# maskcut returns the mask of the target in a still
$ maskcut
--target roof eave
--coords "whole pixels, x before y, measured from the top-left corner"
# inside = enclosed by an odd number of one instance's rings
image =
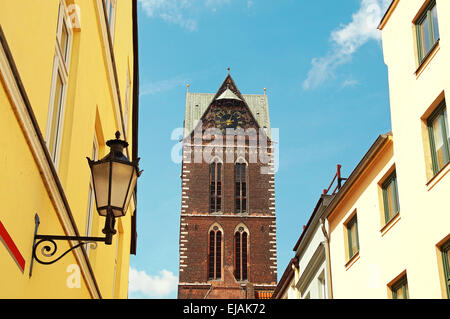
[[[392,0],[392,1],[381,20],[377,29],[382,30],[388,21],[396,7],[399,1],[400,0]]]
[[[287,285],[294,276],[294,270],[292,266],[295,265],[298,269],[299,263],[298,265],[299,259],[295,257],[291,259],[284,272],[274,291],[272,295],[272,299],[280,299],[281,295],[281,294],[285,289]]]
[[[137,0],[133,0],[132,5],[133,33],[133,96],[132,119],[132,159],[137,161],[138,157],[138,135],[139,113],[139,73],[138,28]],[[132,217],[132,224],[131,231],[130,254],[136,255],[137,245],[137,208],[136,208]],[[137,183],[136,186],[134,196],[137,205]]]
[[[293,249],[296,253],[297,254],[301,245],[310,237],[310,229],[317,224],[318,221],[320,217],[322,217],[324,211],[326,207],[324,203],[324,199],[328,197],[330,198],[335,195],[321,195],[321,196],[314,209],[313,212],[310,217]],[[324,208],[321,210],[322,206]],[[329,204],[329,199],[328,202]]]
[[[390,131],[389,133],[380,135],[356,167],[352,172],[340,190],[329,204],[324,213],[324,217],[327,218],[333,211],[346,194],[350,191],[352,187],[361,175],[367,168],[372,162],[388,142],[392,140],[392,134]]]

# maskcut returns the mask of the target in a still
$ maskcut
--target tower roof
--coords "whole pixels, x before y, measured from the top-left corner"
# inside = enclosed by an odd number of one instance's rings
[[[248,107],[253,116],[260,128],[266,128],[266,133],[269,138],[270,136],[270,124],[268,100],[266,94],[257,95],[241,94],[230,75],[228,74],[217,93],[193,93],[188,91],[186,95],[185,121],[184,125],[185,133],[186,138],[195,128],[196,123],[200,120],[210,105],[215,100],[220,100],[227,99],[243,101]]]

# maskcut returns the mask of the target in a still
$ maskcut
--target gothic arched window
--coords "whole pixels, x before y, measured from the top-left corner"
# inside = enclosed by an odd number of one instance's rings
[[[247,259],[248,261],[248,233],[244,227],[241,226],[236,230],[235,235],[235,278],[239,281],[243,281],[247,280],[248,276]]]
[[[246,176],[246,163],[236,163],[235,166],[235,209],[236,213],[245,213],[247,210],[247,199]]]
[[[213,162],[210,166],[210,212],[217,212],[221,211],[221,195],[222,191],[221,187],[222,183],[221,176],[221,170],[222,164],[219,162]]]
[[[211,280],[221,279],[222,257],[222,232],[218,226],[214,226],[209,233],[209,241],[208,264],[208,279]]]

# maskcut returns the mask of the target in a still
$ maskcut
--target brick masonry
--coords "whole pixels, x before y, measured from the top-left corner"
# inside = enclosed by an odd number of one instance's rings
[[[261,172],[263,167],[273,167],[273,163],[265,164],[259,162],[247,164],[247,190],[248,212],[243,214],[235,214],[235,198],[234,163],[228,163],[224,160],[222,171],[222,201],[221,212],[215,213],[210,213],[209,200],[210,164],[204,161],[200,163],[194,163],[194,145],[192,139],[185,143],[183,150],[184,161],[182,165],[181,180],[182,191],[179,248],[180,257],[179,262],[179,277],[178,298],[184,299],[188,298],[201,299],[205,298],[230,299],[252,298],[256,290],[272,291],[276,288],[277,271],[276,223],[275,208],[275,184],[273,170],[269,170],[269,174]],[[241,282],[236,281],[233,274],[234,266],[234,235],[238,225],[243,225],[249,230],[248,260],[248,280]],[[208,254],[209,230],[214,224],[223,230],[222,276],[220,280],[208,280]],[[246,144],[244,155],[245,160],[249,163],[249,155],[260,150],[250,147]],[[235,147],[222,147],[223,159],[225,159],[227,152],[236,151]],[[196,148],[204,150],[204,145]]]

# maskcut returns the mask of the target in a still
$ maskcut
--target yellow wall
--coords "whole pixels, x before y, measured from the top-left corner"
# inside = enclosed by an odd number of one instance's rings
[[[428,135],[425,121],[432,111],[450,93],[450,46],[450,22],[446,15],[450,10],[450,2],[446,0],[436,0],[440,34],[440,43],[425,64],[419,68],[417,57],[414,20],[427,1],[421,0],[396,0],[391,14],[382,28],[384,57],[389,71],[389,80],[393,141],[378,153],[377,157],[361,175],[345,197],[329,216],[332,283],[334,298],[392,298],[389,286],[400,275],[406,273],[410,298],[447,298],[442,271],[442,259],[438,247],[450,237],[450,216],[448,212],[450,188],[449,164],[433,178]],[[397,177],[400,213],[387,227],[383,227],[383,204],[380,183],[395,166]],[[347,256],[345,223],[356,210],[358,218],[358,227],[360,251],[358,256],[349,262]]]
[[[436,247],[450,232],[450,217],[448,213],[450,188],[449,165],[432,180],[432,174],[428,135],[423,121],[435,107],[434,103],[445,96],[448,106],[450,87],[450,22],[447,15],[450,10],[450,2],[446,0],[436,0],[440,37],[439,46],[431,59],[417,73],[418,65],[413,21],[424,4],[425,0],[401,0],[383,30],[383,45],[385,61],[389,70],[390,99],[392,119],[392,128],[395,141],[394,148],[399,184],[400,202],[405,228],[409,231],[401,236],[409,241],[404,251],[409,257],[404,262],[407,272],[409,288],[411,298],[447,298],[446,293],[441,288],[442,279],[438,276],[438,268],[442,261],[436,253]]]
[[[91,294],[83,277],[80,288],[68,288],[66,282],[70,273],[66,272],[68,265],[79,263],[71,253],[53,265],[45,266],[35,262],[32,277],[28,277],[34,228],[34,214],[38,213],[41,221],[39,234],[64,235],[62,219],[42,172],[27,142],[20,120],[13,112],[13,102],[4,79],[0,88],[0,132],[4,137],[0,143],[3,154],[0,158],[1,177],[0,182],[0,193],[8,200],[0,215],[1,220],[25,259],[25,270],[22,274],[4,246],[0,243],[0,285],[2,289],[0,297],[7,298],[91,298]],[[114,137],[115,131],[122,129],[114,76],[108,60],[110,55],[101,25],[106,25],[100,10],[101,0],[76,0],[66,2],[78,5],[81,13],[81,30],[73,32],[73,38],[60,158],[57,172],[80,235],[85,235],[90,173],[86,158],[91,156],[94,134],[97,134],[100,150],[99,157],[104,156],[110,149],[103,144]],[[0,0],[0,22],[24,87],[42,134],[45,140],[51,87],[59,1]],[[99,242],[96,250],[90,250],[89,257],[102,298],[127,297],[132,208],[131,204],[127,216],[115,222],[121,236],[115,235],[111,247]],[[129,69],[131,83],[133,79],[132,1],[119,1],[116,16],[114,50],[121,105],[125,105],[126,75]],[[99,217],[95,209],[91,236],[103,236],[104,218]],[[132,151],[132,124],[131,119],[133,99],[131,86],[127,140],[129,144],[129,156]],[[119,245],[118,267],[114,267],[118,239]],[[60,242],[58,250],[64,251],[68,243]],[[21,18],[17,19],[17,12],[21,12]]]
[[[401,210],[399,218],[388,231],[383,229],[385,225],[383,217],[383,212],[380,208],[380,198],[379,185],[391,170],[394,164],[392,141],[389,141],[377,155],[366,170],[362,173],[351,189],[331,213],[328,218],[330,230],[330,255],[332,276],[333,294],[334,298],[387,298],[386,284],[403,270],[406,251],[407,239],[403,237],[407,232],[404,226],[403,210]],[[346,223],[356,211],[358,221],[359,253],[352,261],[348,257]],[[401,206],[403,197],[400,198]]]

